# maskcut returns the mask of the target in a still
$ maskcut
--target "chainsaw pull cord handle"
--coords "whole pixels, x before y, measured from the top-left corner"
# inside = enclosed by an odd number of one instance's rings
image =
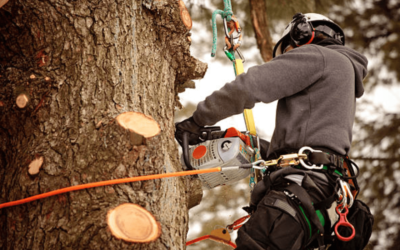
[[[184,162],[186,166],[189,170],[193,170],[194,169],[190,162],[189,155],[189,132],[185,131],[184,130],[182,140],[182,144],[183,156]]]

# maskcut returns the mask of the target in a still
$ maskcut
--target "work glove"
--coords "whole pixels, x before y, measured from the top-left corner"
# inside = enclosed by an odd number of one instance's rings
[[[191,117],[181,122],[175,124],[176,129],[175,136],[176,139],[182,147],[183,135],[184,131],[189,133],[188,137],[189,145],[194,145],[199,143],[203,141],[204,140],[200,138],[201,134],[201,129],[203,129],[203,127],[198,125],[194,120],[193,117]]]

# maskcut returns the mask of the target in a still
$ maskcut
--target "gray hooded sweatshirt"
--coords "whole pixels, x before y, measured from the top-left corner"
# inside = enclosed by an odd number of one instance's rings
[[[242,113],[244,109],[252,109],[257,102],[269,103],[278,100],[275,129],[267,155],[286,148],[298,149],[304,146],[327,148],[337,153],[344,155],[349,152],[352,139],[352,129],[355,117],[356,99],[362,96],[364,91],[362,82],[367,73],[367,61],[366,57],[352,49],[339,45],[322,46],[311,44],[297,48],[275,58],[268,63],[250,68],[247,73],[240,74],[237,78],[209,96],[203,102],[199,103],[193,117],[196,123],[201,126],[212,125],[225,118]],[[262,123],[256,125],[262,128]]]

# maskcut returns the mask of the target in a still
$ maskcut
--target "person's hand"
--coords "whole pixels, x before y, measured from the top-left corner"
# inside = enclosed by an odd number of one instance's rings
[[[201,135],[201,130],[203,127],[198,125],[194,120],[193,117],[191,117],[181,122],[175,124],[176,129],[175,136],[175,137],[181,146],[182,144],[183,138],[183,134],[184,132],[188,132],[189,145],[194,145],[199,143],[203,141],[200,137]]]

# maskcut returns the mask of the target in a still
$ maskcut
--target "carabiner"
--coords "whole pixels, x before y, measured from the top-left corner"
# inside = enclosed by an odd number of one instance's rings
[[[299,159],[302,166],[307,169],[315,169],[319,170],[323,168],[323,164],[319,165],[321,166],[314,165],[316,164],[311,165],[307,165],[304,161],[303,159]],[[307,151],[314,152],[323,152],[319,150],[315,150],[310,147],[304,146],[306,147],[302,147],[299,151],[298,154],[303,154],[303,152],[307,150]]]
[[[350,187],[348,183],[340,179],[339,178],[340,189],[341,193],[343,196],[343,201],[341,201],[343,207],[345,206],[349,208],[351,208],[354,202],[354,199],[352,194],[350,190]],[[347,204],[348,202],[348,206]]]
[[[231,54],[229,50],[225,44],[224,49],[224,51],[227,57],[232,61],[236,60],[235,59],[235,56]],[[234,52],[233,50],[233,54],[235,52],[237,52],[239,56],[242,61],[243,64],[246,60],[242,54],[239,48],[237,48]]]
[[[343,181],[339,179],[338,181],[339,183],[339,188],[337,192],[338,198],[337,202],[338,204],[339,210],[342,211],[344,207],[347,207],[347,194],[346,190],[345,190],[343,185]]]
[[[336,212],[339,216],[339,221],[336,223],[334,231],[338,239],[342,241],[349,241],[353,239],[355,235],[355,230],[352,224],[347,221],[348,208],[346,207],[344,207],[344,213],[341,213],[339,210],[340,205],[336,207]],[[346,227],[351,229],[352,232],[350,236],[348,237],[341,236],[338,231],[338,228],[341,226]]]
[[[246,60],[242,54],[239,48],[237,48],[236,51],[237,52],[239,56],[242,61],[242,63],[245,63]]]
[[[225,18],[227,17],[223,18],[224,29],[225,35],[227,38],[231,39],[231,35],[230,37],[227,24],[227,18]],[[232,38],[234,39],[238,39],[240,37],[241,33],[241,28],[238,27],[236,30],[237,32],[237,36],[235,37],[232,33]],[[235,23],[235,25],[238,21],[237,22],[236,18],[232,17],[232,19]],[[236,28],[236,25],[235,26]]]

